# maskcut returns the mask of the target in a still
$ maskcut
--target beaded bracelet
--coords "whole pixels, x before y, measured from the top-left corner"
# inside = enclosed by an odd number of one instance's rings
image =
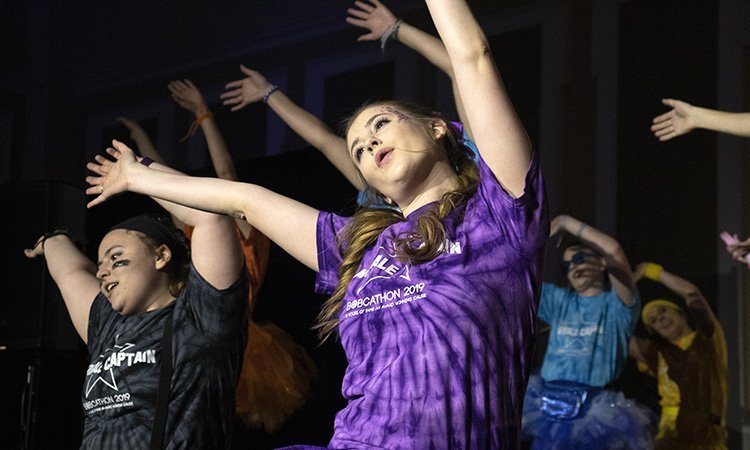
[[[262,100],[264,104],[267,104],[269,97],[274,93],[279,90],[279,87],[276,85],[272,85],[270,89],[268,91],[264,96]]]

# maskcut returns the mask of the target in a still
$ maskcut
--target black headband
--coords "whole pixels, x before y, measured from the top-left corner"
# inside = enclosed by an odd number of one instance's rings
[[[110,231],[118,229],[137,231],[143,233],[151,239],[158,245],[166,245],[171,251],[175,260],[180,263],[186,261],[188,257],[188,249],[185,245],[170,228],[153,218],[143,215],[130,218],[112,227]]]

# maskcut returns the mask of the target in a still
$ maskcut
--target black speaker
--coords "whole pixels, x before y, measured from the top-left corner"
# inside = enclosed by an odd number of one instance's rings
[[[57,287],[48,274],[43,258],[29,259],[23,253],[24,248],[31,247],[39,236],[56,228],[67,229],[73,238],[84,238],[86,215],[86,198],[83,190],[64,183],[44,181],[0,185],[0,207],[3,217],[0,221],[0,259],[3,263],[3,280],[0,284],[0,350],[15,350],[76,351],[80,349],[82,342],[75,331]]]
[[[25,352],[5,351],[0,353],[0,436],[0,448],[7,449],[35,450],[50,449],[78,449],[81,443],[83,414],[81,404],[81,388],[86,368],[86,352]]]

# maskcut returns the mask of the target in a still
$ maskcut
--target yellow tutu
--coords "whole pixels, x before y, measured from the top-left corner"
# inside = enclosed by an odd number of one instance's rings
[[[259,324],[250,320],[248,327],[249,331],[248,342],[244,355],[243,368],[236,390],[236,410],[238,415],[248,426],[272,433],[279,429],[283,422],[306,402],[311,392],[311,383],[317,376],[317,368],[312,360],[301,346],[293,341],[290,335],[275,325],[267,322]]]

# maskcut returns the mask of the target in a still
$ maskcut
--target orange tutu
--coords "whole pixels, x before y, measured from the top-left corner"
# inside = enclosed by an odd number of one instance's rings
[[[248,426],[272,433],[279,429],[283,422],[306,402],[311,393],[311,383],[317,376],[317,369],[313,361],[302,347],[293,341],[290,335],[274,324],[266,322],[259,324],[250,320],[249,325],[248,344],[245,351],[242,370],[236,391],[236,410],[238,415]]]

